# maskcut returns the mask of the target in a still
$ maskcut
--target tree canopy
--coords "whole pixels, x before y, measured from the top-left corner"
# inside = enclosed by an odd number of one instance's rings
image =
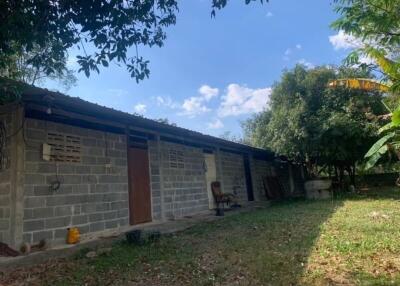
[[[327,166],[354,171],[354,164],[361,159],[376,138],[376,134],[378,127],[377,116],[385,112],[381,103],[382,95],[377,92],[367,92],[359,90],[351,90],[343,88],[328,89],[328,82],[334,79],[352,76],[363,77],[372,77],[368,72],[347,68],[319,67],[312,69],[308,69],[301,65],[297,65],[294,69],[285,71],[280,80],[274,86],[270,99],[269,107],[263,112],[256,115],[244,124],[245,136],[254,146],[268,148],[281,155],[285,155],[290,159],[308,165],[311,173],[315,166]]]
[[[13,54],[1,57],[6,63],[0,67],[0,76],[18,81],[32,85],[41,84],[47,79],[56,80],[67,90],[75,84],[77,80],[72,69],[68,68],[67,63],[67,57],[62,57],[57,60],[51,60],[51,54],[47,51],[51,50],[51,43],[47,43],[47,46],[43,49],[39,48],[36,46],[29,52],[24,49],[16,50]]]
[[[372,1],[354,0],[336,0],[336,10],[340,15],[339,19],[334,22],[332,26],[338,30],[342,30],[351,35],[359,39],[363,43],[362,47],[350,54],[348,58],[349,63],[357,62],[359,54],[364,54],[375,60],[375,62],[391,85],[392,94],[388,106],[389,115],[393,120],[380,129],[381,138],[372,146],[365,156],[367,159],[366,168],[372,167],[383,157],[394,155],[400,160],[400,107],[399,103],[400,87],[400,2],[392,0],[376,0]]]
[[[341,16],[331,26],[336,29],[342,30],[348,34],[353,36],[362,42],[363,46],[349,55],[348,61],[352,64],[358,60],[358,55],[363,54],[373,59],[382,70],[386,78],[392,82],[392,90],[396,92],[400,92],[400,1],[394,0],[375,0],[371,1],[359,0],[335,0],[336,5],[334,10]]]
[[[166,28],[176,23],[176,14],[178,10],[178,0],[112,0],[108,1],[90,0],[83,1],[73,0],[62,0],[58,1],[42,0],[21,1],[5,0],[0,2],[0,68],[5,68],[9,58],[23,50],[29,53],[36,49],[48,50],[45,62],[40,56],[36,56],[29,60],[29,64],[44,71],[48,75],[55,73],[54,64],[65,59],[69,48],[76,47],[82,52],[77,56],[79,66],[79,71],[83,71],[88,77],[92,71],[99,72],[100,65],[106,67],[113,61],[124,64],[132,77],[139,81],[149,76],[149,61],[140,56],[138,49],[141,46],[162,46],[166,38]],[[211,15],[215,16],[216,10],[224,8],[230,0],[211,0]],[[128,53],[129,47],[136,47],[133,55]],[[84,47],[88,45],[92,46],[91,53]],[[244,0],[246,5],[257,0]],[[258,0],[261,4],[267,0]]]
[[[398,48],[400,44],[400,20],[399,16],[400,12],[400,2],[393,0],[375,0],[371,1],[359,0],[335,0],[336,6],[335,11],[341,15],[333,24],[334,28],[340,29],[365,41],[371,41],[382,47],[391,48]]]

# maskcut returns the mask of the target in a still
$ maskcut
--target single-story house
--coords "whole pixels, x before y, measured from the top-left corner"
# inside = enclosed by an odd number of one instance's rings
[[[215,207],[210,185],[212,181],[220,181],[223,192],[236,194],[242,205],[249,201],[266,199],[262,178],[266,175],[281,177],[287,192],[293,194],[301,192],[299,171],[292,164],[278,160],[272,152],[225,140],[119,111],[45,89],[19,84],[19,102],[0,106],[0,241],[16,247],[25,242],[33,244],[43,239],[58,243],[65,242],[68,227],[78,227],[82,234],[98,235],[107,230],[120,230],[130,225],[178,218],[203,212]],[[0,85],[7,85],[9,81],[1,80]]]

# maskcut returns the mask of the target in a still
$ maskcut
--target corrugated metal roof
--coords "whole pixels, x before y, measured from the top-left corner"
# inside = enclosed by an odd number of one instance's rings
[[[159,131],[172,135],[186,137],[198,140],[204,140],[204,142],[221,145],[221,147],[228,147],[243,151],[249,151],[263,154],[269,157],[274,157],[274,153],[268,150],[262,149],[216,137],[180,127],[171,125],[121,111],[84,100],[78,97],[73,97],[59,92],[15,82],[0,77],[0,85],[10,85],[10,82],[17,86],[21,94],[21,100],[25,103],[33,103],[45,106],[52,105],[70,112],[76,112],[97,118],[121,123],[152,130]]]

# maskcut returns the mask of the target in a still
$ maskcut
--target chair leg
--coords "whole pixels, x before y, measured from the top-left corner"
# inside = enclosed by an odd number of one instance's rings
[[[217,202],[216,215],[217,216],[224,216],[224,208],[222,205],[222,209],[221,206],[220,208],[221,202]],[[221,204],[223,205],[223,203]]]

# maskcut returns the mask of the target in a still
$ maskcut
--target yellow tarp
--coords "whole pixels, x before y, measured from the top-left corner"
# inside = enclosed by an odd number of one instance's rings
[[[378,82],[374,80],[368,79],[355,78],[353,79],[340,79],[329,82],[328,86],[332,88],[339,87],[343,87],[357,89],[365,90],[369,91],[378,90],[383,92],[387,92],[389,90],[389,86],[385,84]]]

